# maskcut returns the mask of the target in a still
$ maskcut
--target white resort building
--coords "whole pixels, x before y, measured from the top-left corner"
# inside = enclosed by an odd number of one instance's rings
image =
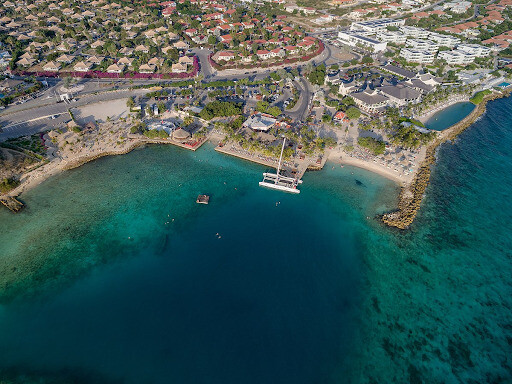
[[[456,49],[458,50],[446,51],[439,51],[437,58],[441,60],[445,60],[448,65],[463,65],[472,63],[476,57],[476,56],[463,51]]]
[[[458,43],[459,45],[461,41],[460,38],[459,38],[449,35],[442,34],[434,32],[431,32],[429,36],[428,36],[430,40],[437,42],[440,46],[444,46],[450,48],[454,48]]]
[[[457,50],[460,50],[477,57],[485,57],[490,55],[491,51],[491,49],[487,47],[477,44],[460,44],[458,45],[457,46]]]
[[[403,34],[397,31],[383,31],[377,33],[376,36],[377,39],[383,42],[389,43],[400,44],[405,44],[407,40],[407,37]]]
[[[375,52],[386,51],[387,43],[365,36],[359,31],[340,31],[338,34],[338,40],[342,43],[354,47],[360,46],[362,47],[369,48]]]
[[[392,19],[385,18],[376,20],[355,22],[351,24],[350,30],[356,31],[358,30],[362,30],[372,34],[374,34],[380,31],[385,31],[389,27],[394,26],[398,27],[405,24],[405,20],[401,19]]]
[[[404,25],[400,27],[400,30],[405,36],[413,38],[425,39],[429,36],[430,32],[422,28],[412,26],[408,26]]]
[[[400,56],[404,58],[405,60],[409,62],[413,62],[423,64],[429,64],[433,62],[434,60],[434,54],[431,53],[426,51],[421,51],[408,48],[403,48],[400,52]]]
[[[418,51],[425,51],[434,54],[435,52],[436,54],[439,49],[439,44],[432,42],[428,40],[418,39],[410,39],[406,41],[406,46]]]

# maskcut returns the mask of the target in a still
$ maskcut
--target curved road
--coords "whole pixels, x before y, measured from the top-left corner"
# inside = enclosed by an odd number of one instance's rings
[[[149,83],[147,79],[136,80],[122,79],[82,79],[77,83],[85,87],[78,95],[79,99],[70,103],[57,103],[57,93],[63,81],[58,78],[40,78],[48,82],[49,87],[42,92],[38,98],[29,100],[25,103],[8,107],[0,113],[0,141],[13,137],[33,134],[62,124],[70,119],[68,111],[70,109],[100,102],[147,94],[147,89],[128,89],[134,85]],[[198,57],[201,67],[200,73],[207,79],[211,81],[220,80],[230,80],[244,78],[261,79],[271,74],[272,68],[258,73],[249,70],[243,73],[219,76],[208,62],[208,57],[211,52],[207,49],[196,48],[192,50]],[[308,82],[302,77],[296,84],[301,93],[299,102],[294,111],[287,114],[292,116],[295,120],[303,120],[307,115],[311,98],[311,93]],[[325,51],[315,59],[315,63],[324,63],[331,58],[331,49],[325,44]],[[181,79],[165,80],[151,79],[150,83],[170,84]],[[114,86],[108,87],[111,83]]]

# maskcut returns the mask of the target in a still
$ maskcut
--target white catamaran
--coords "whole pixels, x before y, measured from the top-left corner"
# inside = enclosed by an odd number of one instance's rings
[[[288,177],[280,175],[282,159],[285,146],[286,138],[284,138],[280,157],[278,165],[276,174],[272,173],[263,173],[263,181],[259,182],[260,186],[282,191],[297,194],[301,191],[296,187],[303,182],[297,178]]]

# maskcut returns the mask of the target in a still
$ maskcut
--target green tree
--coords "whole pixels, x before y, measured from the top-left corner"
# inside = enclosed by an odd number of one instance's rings
[[[366,64],[371,64],[373,63],[373,59],[369,56],[364,56],[361,61],[361,63]]]
[[[355,119],[359,118],[361,114],[360,110],[354,107],[351,107],[346,110],[346,114],[347,118],[351,119]]]
[[[315,68],[309,73],[308,80],[313,84],[319,85],[323,85],[325,80],[326,70],[325,64],[321,64]]]
[[[280,116],[282,112],[280,108],[276,106],[275,106],[268,108],[266,112],[269,114],[270,114],[275,117]]]
[[[385,144],[384,142],[371,137],[359,137],[358,140],[358,144],[362,147],[366,148],[372,152],[375,155],[383,154],[385,151]]]
[[[135,105],[134,97],[132,96],[127,99],[126,105],[131,111]]]
[[[270,104],[268,102],[264,101],[258,101],[256,106],[256,110],[260,112],[265,113],[268,109]]]
[[[190,116],[186,116],[183,121],[184,125],[188,127],[189,126],[194,123],[194,118]]]
[[[166,111],[166,108],[165,103],[161,102],[160,101],[157,105],[158,111],[160,114]]]
[[[213,45],[215,45],[217,43],[217,39],[215,35],[210,35],[208,38],[208,44]]]

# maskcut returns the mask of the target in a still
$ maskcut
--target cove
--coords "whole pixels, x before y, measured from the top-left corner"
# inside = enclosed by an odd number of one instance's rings
[[[397,187],[387,180],[355,168],[327,165],[323,171],[306,173],[298,197],[258,188],[262,167],[202,149],[195,153],[168,147],[147,147],[123,156],[101,159],[48,180],[22,196],[28,207],[18,215],[0,210],[0,379],[18,383],[279,383],[321,383],[352,384],[375,383],[507,383],[512,381],[512,241],[511,230],[512,152],[512,98],[489,101],[486,113],[452,142],[440,146],[429,186],[417,218],[407,232],[383,227],[375,217],[396,206]],[[194,203],[199,192],[212,196],[208,207]]]
[[[334,384],[337,370],[353,347],[353,334],[360,312],[362,281],[360,239],[367,215],[388,209],[396,192],[395,184],[367,172],[349,167],[332,169],[306,177],[302,194],[294,196],[261,188],[257,185],[264,168],[219,154],[209,148],[193,153],[172,147],[149,147],[121,156],[102,159],[50,179],[23,196],[28,208],[17,216],[1,211],[2,301],[0,312],[0,375],[32,374],[45,379],[83,382],[220,383],[309,383],[319,380]],[[212,196],[209,206],[194,203],[199,192]],[[326,188],[326,180],[335,183]],[[382,194],[390,200],[376,198]]]
[[[460,102],[452,105],[436,113],[429,118],[425,124],[425,128],[432,130],[441,131],[450,127],[463,119],[471,113],[475,107],[474,103],[468,102]]]

